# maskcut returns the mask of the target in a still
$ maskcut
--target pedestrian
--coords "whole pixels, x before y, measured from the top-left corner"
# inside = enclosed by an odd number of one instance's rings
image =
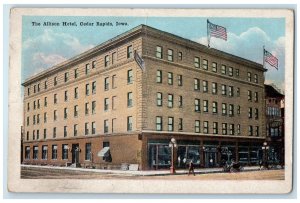
[[[188,176],[189,176],[191,172],[192,172],[195,177],[194,166],[192,159],[189,163],[189,169]]]

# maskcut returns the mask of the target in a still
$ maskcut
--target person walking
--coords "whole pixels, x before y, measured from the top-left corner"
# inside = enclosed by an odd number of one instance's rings
[[[189,176],[191,172],[192,172],[195,177],[194,166],[192,159],[189,163],[189,169],[188,176]]]

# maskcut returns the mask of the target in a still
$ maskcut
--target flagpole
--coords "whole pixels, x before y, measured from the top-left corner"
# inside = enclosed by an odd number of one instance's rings
[[[263,69],[265,69],[265,47],[263,44]],[[265,84],[266,75],[266,71],[264,71],[264,82]]]
[[[207,18],[207,38],[208,44],[208,48],[210,48],[210,41],[209,28],[209,21]]]

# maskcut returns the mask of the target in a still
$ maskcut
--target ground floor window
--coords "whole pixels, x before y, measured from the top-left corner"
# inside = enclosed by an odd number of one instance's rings
[[[91,160],[91,143],[86,143],[85,159],[86,160]]]
[[[30,146],[26,146],[25,151],[25,159],[30,159]]]
[[[63,144],[62,147],[62,159],[63,159],[67,160],[68,158],[68,145],[67,144]]]
[[[57,159],[57,145],[52,145],[52,159]]]
[[[38,159],[38,146],[34,146],[33,149],[33,159]]]
[[[42,145],[42,159],[46,160],[48,155],[48,146],[44,145],[43,147]]]

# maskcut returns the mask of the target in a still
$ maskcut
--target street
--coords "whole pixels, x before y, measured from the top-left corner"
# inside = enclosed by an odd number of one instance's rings
[[[89,171],[63,170],[59,168],[55,169],[31,167],[21,167],[21,178],[24,179],[144,179],[149,180],[149,179],[176,180],[284,180],[284,170],[263,170],[247,171],[232,173],[224,173],[220,172],[216,173],[196,174],[195,176],[191,175],[188,176],[187,173],[181,174],[169,175],[154,175],[148,176],[129,174],[123,174],[121,170],[119,174],[107,173],[102,173]]]

